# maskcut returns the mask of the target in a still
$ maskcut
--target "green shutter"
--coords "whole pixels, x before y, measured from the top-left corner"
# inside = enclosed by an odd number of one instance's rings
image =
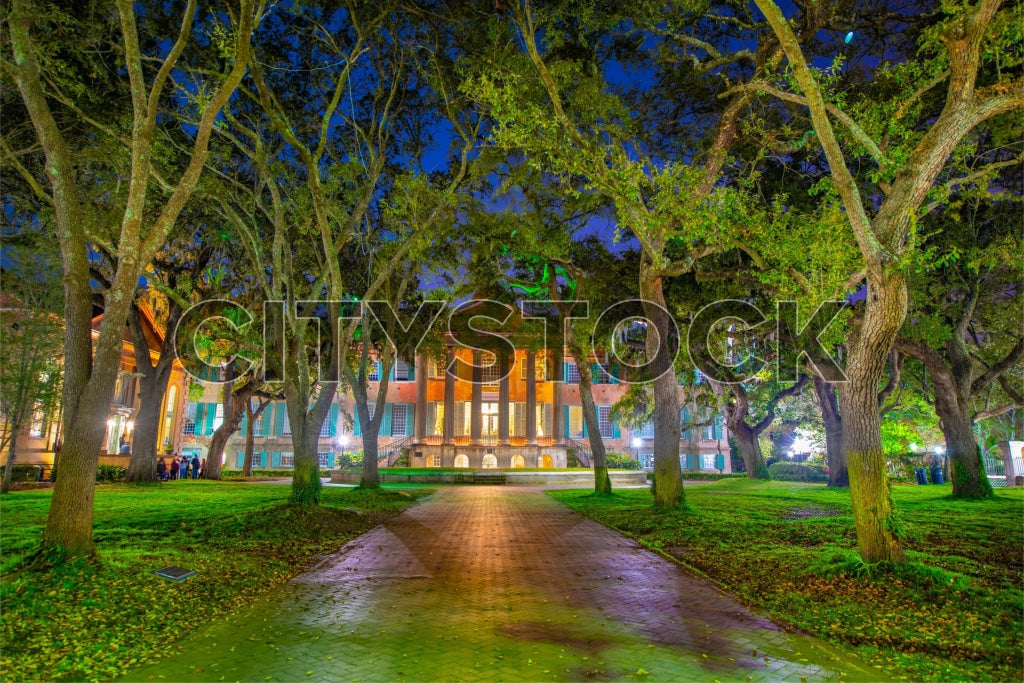
[[[723,437],[723,419],[721,415],[716,415],[714,421],[713,434],[713,438],[721,440]]]
[[[563,409],[563,417],[564,437],[570,437],[570,421],[569,406],[564,404]]]
[[[328,468],[333,468],[335,464],[335,453],[332,451],[330,451],[328,457],[328,462],[327,464]]]
[[[583,406],[580,406],[581,417],[582,429],[582,438],[588,438],[588,433],[587,422],[585,416],[583,412],[584,410]]]
[[[408,370],[408,377],[409,381],[415,381],[415,373],[416,369],[413,362],[407,362]]]
[[[205,435],[212,435],[214,428],[213,424],[216,416],[216,403],[211,403],[207,409],[206,418],[206,424]]]
[[[389,403],[385,404],[383,417],[378,434],[380,436],[391,436],[391,428],[392,422],[391,418],[392,408],[392,404]]]
[[[562,376],[563,382],[568,383],[569,379],[569,371],[568,373],[569,363],[567,362],[563,362],[562,367]]]
[[[261,414],[262,418],[262,432],[261,436],[268,437],[271,435],[273,408],[273,403],[264,408]]]
[[[281,452],[271,452],[271,468],[277,468],[281,466]]]
[[[725,459],[723,454],[720,453],[715,456],[715,463],[716,469],[721,470],[719,471],[724,471],[725,467]]]
[[[362,436],[362,429],[360,420],[359,415],[359,410],[357,406],[353,406],[353,436]],[[354,443],[353,446],[354,449]]]
[[[592,384],[601,384],[605,383],[605,376],[601,368],[601,363],[592,363],[591,366]]]
[[[611,416],[612,439],[617,439],[621,438],[621,434],[620,427],[616,418]]]
[[[274,403],[274,421],[273,436],[283,436],[284,421],[287,408],[286,404],[282,402]]]
[[[415,404],[407,404],[406,410],[407,414],[406,425],[406,436],[414,436],[415,416]]]
[[[195,423],[195,427],[194,434],[198,436],[204,435],[203,434],[205,404],[201,402],[196,404]]]
[[[613,384],[619,384],[620,368],[619,364],[614,364],[611,368],[611,375],[612,377],[610,381]]]
[[[248,425],[248,418],[247,414],[243,414],[240,426],[240,432],[239,432],[241,436],[245,436]]]
[[[329,435],[332,437],[336,436],[338,432],[337,427],[338,411],[338,407],[337,403],[332,403],[330,407],[329,420]]]
[[[237,454],[237,465],[238,469],[243,468],[245,455],[244,451],[239,451]]]

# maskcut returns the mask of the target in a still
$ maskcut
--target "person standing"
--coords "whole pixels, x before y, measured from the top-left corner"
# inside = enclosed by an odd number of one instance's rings
[[[207,466],[207,462],[206,458],[202,458],[200,465],[199,474],[200,478],[205,478]]]
[[[162,456],[158,461],[156,466],[156,470],[157,476],[159,481],[163,481],[166,479],[168,466]]]
[[[181,457],[181,464],[179,470],[179,475],[181,479],[188,479],[189,475],[189,465],[190,461],[187,455]]]
[[[191,465],[191,471],[192,479],[194,480],[199,478],[200,460],[197,454],[192,456]]]
[[[170,468],[170,479],[174,480],[178,479],[179,475],[180,467],[179,460],[176,454],[172,458]]]

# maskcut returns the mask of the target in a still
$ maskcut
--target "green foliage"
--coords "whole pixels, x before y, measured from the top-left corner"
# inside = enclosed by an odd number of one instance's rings
[[[198,480],[186,486],[133,486],[116,484],[97,488],[95,502],[96,546],[104,561],[77,560],[58,566],[28,567],[52,495],[50,491],[17,492],[2,499],[0,587],[5,619],[0,620],[0,664],[5,680],[89,680],[118,678],[131,668],[165,655],[167,646],[221,615],[249,604],[353,538],[405,508],[414,498],[390,489],[370,493],[334,488],[322,492],[322,506],[312,509],[287,505],[288,487],[239,484]],[[182,586],[152,576],[151,570],[168,565],[182,566],[199,572]]]
[[[104,483],[124,482],[127,471],[127,467],[123,466],[101,464],[97,466],[96,481]]]
[[[575,509],[704,574],[723,587],[768,612],[770,616],[846,648],[892,678],[915,680],[1020,680],[1024,642],[1024,596],[1020,584],[1024,558],[1018,551],[1024,540],[1024,490],[999,489],[993,499],[961,502],[949,497],[950,486],[896,487],[892,493],[904,526],[908,562],[897,566],[865,563],[858,555],[850,494],[820,485],[731,479],[688,489],[691,512],[651,511],[647,492],[620,490],[608,498],[591,496],[588,491],[555,491],[549,494]]]
[[[828,482],[828,476],[825,472],[822,466],[779,461],[774,463],[768,467],[768,475],[773,480],[779,481],[802,482]]]
[[[640,470],[640,463],[636,460],[628,455],[619,453],[606,453],[607,469]]]
[[[10,481],[15,482],[36,482],[39,474],[39,466],[33,465],[23,465],[15,464],[12,471]],[[2,476],[6,469],[6,465],[0,468],[0,476]]]
[[[342,453],[336,454],[335,468],[339,469],[354,468],[361,468],[363,460],[363,455],[362,451],[347,451]]]

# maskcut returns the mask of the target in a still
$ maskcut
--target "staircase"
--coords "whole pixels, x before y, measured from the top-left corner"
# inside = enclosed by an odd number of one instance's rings
[[[410,447],[414,442],[414,436],[409,436],[402,439],[390,443],[385,446],[378,448],[378,467],[394,467],[401,454],[401,449]]]
[[[567,447],[576,451],[579,462],[583,467],[592,468],[592,464],[593,456],[589,444],[570,438],[567,438]]]

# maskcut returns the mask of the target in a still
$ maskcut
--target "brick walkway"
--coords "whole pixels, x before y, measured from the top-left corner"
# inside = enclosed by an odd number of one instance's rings
[[[627,539],[564,508],[534,487],[450,487],[356,540],[255,608],[234,613],[183,645],[184,652],[133,672],[127,680],[298,680],[321,681],[609,680],[629,678],[661,681],[834,679],[845,673],[849,680],[877,679],[881,673],[845,657],[819,640],[786,632],[700,579]]]

